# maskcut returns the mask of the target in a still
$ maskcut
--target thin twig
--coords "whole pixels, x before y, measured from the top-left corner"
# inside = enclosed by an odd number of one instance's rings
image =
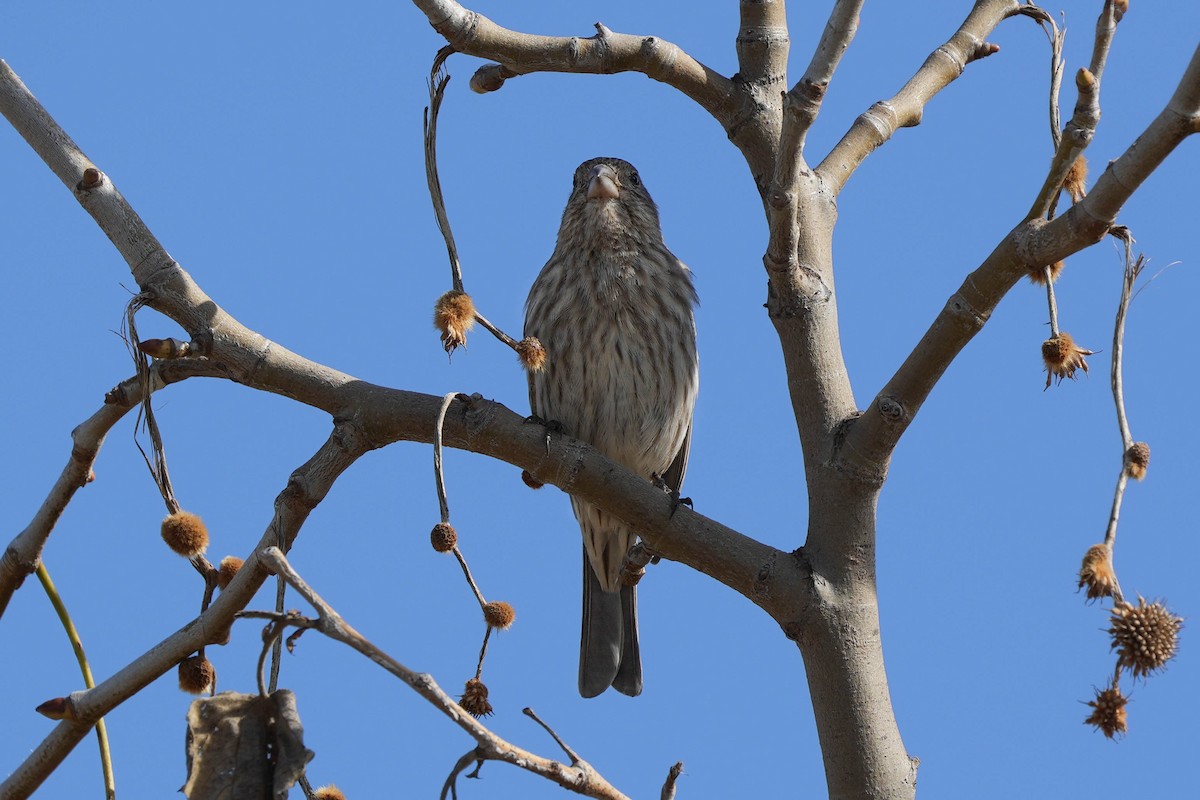
[[[516,765],[581,795],[612,800],[626,800],[626,796],[610,784],[582,759],[569,765],[542,757],[513,745],[497,736],[473,716],[464,713],[462,708],[438,686],[431,676],[410,670],[364,637],[352,627],[309,586],[291,566],[280,549],[272,546],[264,548],[257,553],[260,562],[266,569],[284,577],[288,584],[316,610],[318,617],[313,627],[330,638],[350,646],[407,684],[475,739],[479,747],[459,760],[452,778],[472,761],[497,760]],[[453,791],[450,778],[441,796]]]
[[[485,635],[481,647],[477,664],[477,669],[475,675],[476,680],[481,679],[483,665],[486,655],[488,643],[490,639],[490,635],[493,629],[491,625],[486,625]]]
[[[48,572],[44,561],[38,564],[37,575],[60,621],[71,644],[86,687],[91,690],[95,685],[89,662],[86,656],[81,639],[69,613]],[[96,721],[95,727],[98,743],[104,783],[106,800],[115,800],[115,779],[105,722],[103,718]]]
[[[460,566],[469,585],[481,606],[486,605],[486,601],[475,581],[464,557],[457,545],[452,550]]]
[[[683,771],[683,762],[680,761],[675,763],[669,770],[667,778],[660,794],[660,800],[674,800],[676,793],[676,784],[679,777]]]
[[[445,90],[451,76],[442,71],[445,62],[456,50],[448,45],[439,50],[433,62],[429,79],[430,104],[424,111],[424,147],[427,182],[438,226],[444,238],[450,263],[453,288],[458,291],[464,291],[461,265],[456,245],[447,214],[437,166],[436,143],[438,117]]]
[[[1048,265],[1042,268],[1047,292],[1050,332],[1050,339],[1059,336],[1058,311],[1054,286],[1054,277],[1051,266]]]
[[[522,713],[534,720],[539,725],[549,734],[569,758],[571,759],[572,763],[577,763],[582,760],[574,750],[562,740],[560,736],[546,723],[538,717],[530,707],[523,708]]]
[[[444,478],[443,455],[443,428],[446,415],[451,404],[460,393],[452,392],[444,396],[435,424],[434,443],[434,459],[435,481],[442,523],[449,523],[450,516]]]

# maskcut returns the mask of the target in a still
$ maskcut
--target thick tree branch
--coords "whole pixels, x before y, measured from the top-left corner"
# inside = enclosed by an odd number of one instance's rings
[[[266,570],[281,577],[317,611],[318,619],[311,626],[330,638],[349,646],[404,682],[476,741],[478,746],[459,763],[464,767],[473,761],[496,760],[512,764],[556,783],[571,791],[584,796],[614,800],[628,800],[585,761],[574,757],[569,765],[540,756],[509,743],[486,727],[475,717],[469,714],[437,684],[430,674],[416,672],[408,668],[363,636],[348,623],[312,589],[290,565],[278,547],[265,547],[259,554],[259,562]],[[287,625],[289,615],[271,615]]]
[[[851,427],[839,456],[839,462],[858,469],[886,464],[894,447],[949,364],[983,326],[998,303],[1024,273],[1062,259],[1097,242],[1110,230],[1122,205],[1142,183],[1183,140],[1200,129],[1200,52],[1198,48],[1167,107],[1116,161],[1112,162],[1087,196],[1062,215],[1049,222],[1034,219],[1018,225],[962,284],[897,372],[876,397],[872,407]]]
[[[506,78],[541,71],[606,74],[627,71],[639,72],[677,89],[700,105],[726,127],[735,101],[732,81],[694,59],[676,45],[656,37],[616,33],[598,23],[596,36],[586,38],[541,36],[509,30],[452,0],[413,0],[415,5],[425,14],[433,28],[458,52],[498,62],[502,70],[484,68],[472,81],[472,87],[478,91],[497,90]]]
[[[1019,4],[1016,0],[977,0],[966,20],[946,43],[931,53],[917,73],[890,100],[877,102],[857,119],[850,129],[817,168],[830,190],[836,195],[870,153],[889,139],[898,128],[917,126],[921,121],[925,106],[940,91],[961,75],[968,63],[999,50],[985,39],[1000,22],[1018,12]]]
[[[36,570],[45,544],[58,521],[77,491],[91,480],[92,467],[108,432],[124,415],[141,402],[141,381],[135,376],[126,380],[107,394],[105,405],[71,432],[72,448],[69,459],[59,477],[31,521],[9,544],[0,560],[0,618],[4,613],[8,602],[27,576]],[[155,391],[175,382],[197,376],[217,377],[223,375],[218,366],[208,361],[196,360],[155,362],[150,388]]]

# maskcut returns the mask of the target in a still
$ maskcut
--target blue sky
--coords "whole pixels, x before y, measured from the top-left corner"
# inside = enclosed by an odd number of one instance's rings
[[[420,124],[429,62],[441,41],[411,4],[63,4],[7,4],[0,12],[0,54],[131,202],[169,251],[216,301],[247,326],[305,356],[375,383],[430,393],[478,392],[525,413],[525,378],[511,353],[481,331],[448,361],[429,322],[434,301],[450,282],[424,184]],[[1132,692],[1129,736],[1115,744],[1082,724],[1093,689],[1111,673],[1106,611],[1076,595],[1074,577],[1085,548],[1102,538],[1121,452],[1106,372],[1122,264],[1108,241],[1072,258],[1058,288],[1063,327],[1097,354],[1090,377],[1044,391],[1045,295],[1022,282],[948,372],[898,449],[880,504],[879,589],[891,692],[907,750],[921,759],[921,798],[1065,797],[1098,792],[1175,798],[1195,791],[1197,663],[1187,627],[1178,660]],[[453,56],[439,144],[443,182],[469,289],[485,316],[516,334],[527,288],[550,252],[575,165],[600,154],[633,161],[659,204],[667,243],[696,273],[702,379],[687,486],[697,510],[784,550],[802,544],[806,515],[802,471],[777,341],[763,308],[765,225],[749,171],[718,125],[683,97],[643,76],[528,75],[485,97],[466,89],[477,60]],[[579,537],[566,499],[556,489],[528,492],[512,466],[452,451],[446,465],[453,520],[484,594],[516,606],[517,625],[494,640],[484,672],[497,712],[489,724],[516,744],[556,758],[556,746],[519,712],[528,705],[627,794],[654,797],[669,765],[683,759],[686,797],[823,796],[825,781],[799,655],[773,622],[742,597],[675,563],[654,568],[640,593],[646,694],[581,701],[575,690],[579,606]],[[904,130],[867,160],[840,197],[835,253],[844,350],[860,407],[869,403],[958,285],[1029,208],[1051,156],[1046,110],[1048,46],[1032,21],[1009,19],[994,35],[1001,53],[977,63],[928,106],[921,127]],[[14,132],[0,125],[0,261],[5,273],[5,379],[0,426],[9,465],[0,496],[5,541],[27,524],[70,454],[69,433],[132,368],[116,331],[133,281],[119,256],[67,191]],[[1139,191],[1120,216],[1162,275],[1137,298],[1127,323],[1126,394],[1133,434],[1154,448],[1149,478],[1128,493],[1115,557],[1122,585],[1193,619],[1200,610],[1195,522],[1192,307],[1200,294],[1195,189],[1200,153],[1187,141]],[[313,513],[291,556],[295,567],[355,628],[456,695],[473,670],[483,625],[456,565],[426,544],[438,514],[428,445],[400,444],[364,456]],[[99,479],[76,497],[50,540],[44,557],[74,616],[100,680],[193,618],[201,582],[158,538],[163,506],[133,443],[132,416],[113,430],[95,468]],[[276,493],[329,434],[329,419],[308,407],[216,380],[191,380],[155,398],[177,496],[209,522],[212,558],[247,554],[269,522]],[[470,741],[415,695],[348,649],[309,633],[285,662],[281,684],[298,691],[316,785],[336,781],[350,797],[433,796]],[[1089,155],[1096,175],[1164,107],[1196,44],[1200,7],[1136,2],[1119,31],[1100,94],[1104,117]],[[815,162],[872,102],[890,96],[960,23],[969,3],[870,3],[807,145]],[[54,727],[32,708],[81,686],[69,646],[32,577],[0,620],[5,721],[0,728],[0,773],[7,774]],[[513,29],[586,37],[597,19],[617,31],[662,35],[725,75],[735,71],[736,4],[597,2],[508,4],[493,0],[472,6]],[[109,716],[120,797],[164,797],[183,783],[184,696],[169,674]],[[259,626],[242,621],[228,647],[210,649],[222,689],[253,691]],[[460,797],[559,797],[562,791],[513,768],[491,763]],[[93,740],[77,747],[38,797],[96,796],[100,778]],[[1068,28],[1067,77],[1088,60],[1098,1],[1058,0]],[[792,80],[802,74],[829,4],[793,4]],[[143,310],[141,335],[178,335],[174,323]]]

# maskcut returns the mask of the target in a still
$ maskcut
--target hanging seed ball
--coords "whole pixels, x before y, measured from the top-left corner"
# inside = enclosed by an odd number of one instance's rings
[[[235,556],[226,556],[219,562],[217,582],[219,589],[224,590],[230,584],[244,563],[243,559]]]
[[[335,785],[331,784],[319,788],[315,791],[314,796],[317,800],[346,800],[346,795]]]
[[[457,534],[455,528],[448,523],[439,523],[433,527],[430,535],[431,545],[436,552],[442,553],[451,551],[456,546],[457,540]]]
[[[483,608],[485,620],[489,626],[503,630],[509,628],[515,620],[515,611],[511,605],[502,601],[493,601],[485,604]]]
[[[465,344],[467,332],[475,325],[475,307],[472,299],[466,292],[452,290],[442,295],[435,304],[434,317],[434,325],[440,332],[443,345],[447,352],[451,352],[457,347]]]
[[[1142,481],[1146,474],[1150,457],[1150,446],[1145,442],[1135,442],[1124,454],[1125,471],[1128,476]]]
[[[1072,164],[1064,178],[1062,186],[1072,198],[1073,203],[1079,203],[1086,194],[1086,185],[1088,173],[1088,164],[1085,156],[1081,153]]]
[[[1119,687],[1113,687],[1096,691],[1096,699],[1087,703],[1093,710],[1090,716],[1085,720],[1085,724],[1093,725],[1103,732],[1107,738],[1114,738],[1117,733],[1124,734],[1127,730],[1127,712],[1125,708],[1129,700],[1121,694]]]
[[[516,348],[519,359],[526,369],[531,372],[538,372],[544,367],[547,355],[544,347],[536,337],[529,336],[523,339],[517,344]]]
[[[1137,607],[1125,602],[1115,605],[1112,611],[1110,633],[1112,637],[1112,648],[1118,651],[1118,668],[1128,668],[1135,677],[1144,677],[1161,668],[1176,654],[1179,633],[1184,619],[1173,614],[1160,602],[1148,603],[1139,595]]]
[[[464,693],[460,699],[459,704],[467,713],[477,718],[487,717],[493,713],[493,709],[488,700],[488,690],[485,684],[477,678],[472,678],[466,682]]]
[[[1046,272],[1049,271],[1049,278],[1050,282],[1056,282],[1058,278],[1065,266],[1065,262],[1061,260],[1047,266],[1030,267],[1028,274],[1029,279],[1036,285],[1046,285]]]
[[[1087,598],[1091,600],[1104,597],[1112,596],[1117,584],[1116,574],[1113,565],[1111,547],[1102,543],[1093,546],[1088,549],[1084,557],[1079,574],[1079,588],[1087,586]]]
[[[165,543],[177,554],[189,558],[200,555],[205,551],[209,543],[209,536],[205,525],[198,515],[185,511],[178,511],[165,517],[161,525],[161,535]]]
[[[195,655],[185,659],[178,664],[178,677],[180,689],[191,694],[201,694],[209,690],[215,680],[216,675],[214,665],[205,656]]]

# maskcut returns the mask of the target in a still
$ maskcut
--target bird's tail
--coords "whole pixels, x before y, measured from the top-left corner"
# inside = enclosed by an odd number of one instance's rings
[[[579,676],[578,682],[580,694],[584,697],[594,697],[605,691],[610,685],[625,695],[636,696],[642,692],[642,671],[638,639],[636,603],[636,587],[623,585],[617,592],[605,592],[590,564],[585,549],[583,561],[583,605]]]

